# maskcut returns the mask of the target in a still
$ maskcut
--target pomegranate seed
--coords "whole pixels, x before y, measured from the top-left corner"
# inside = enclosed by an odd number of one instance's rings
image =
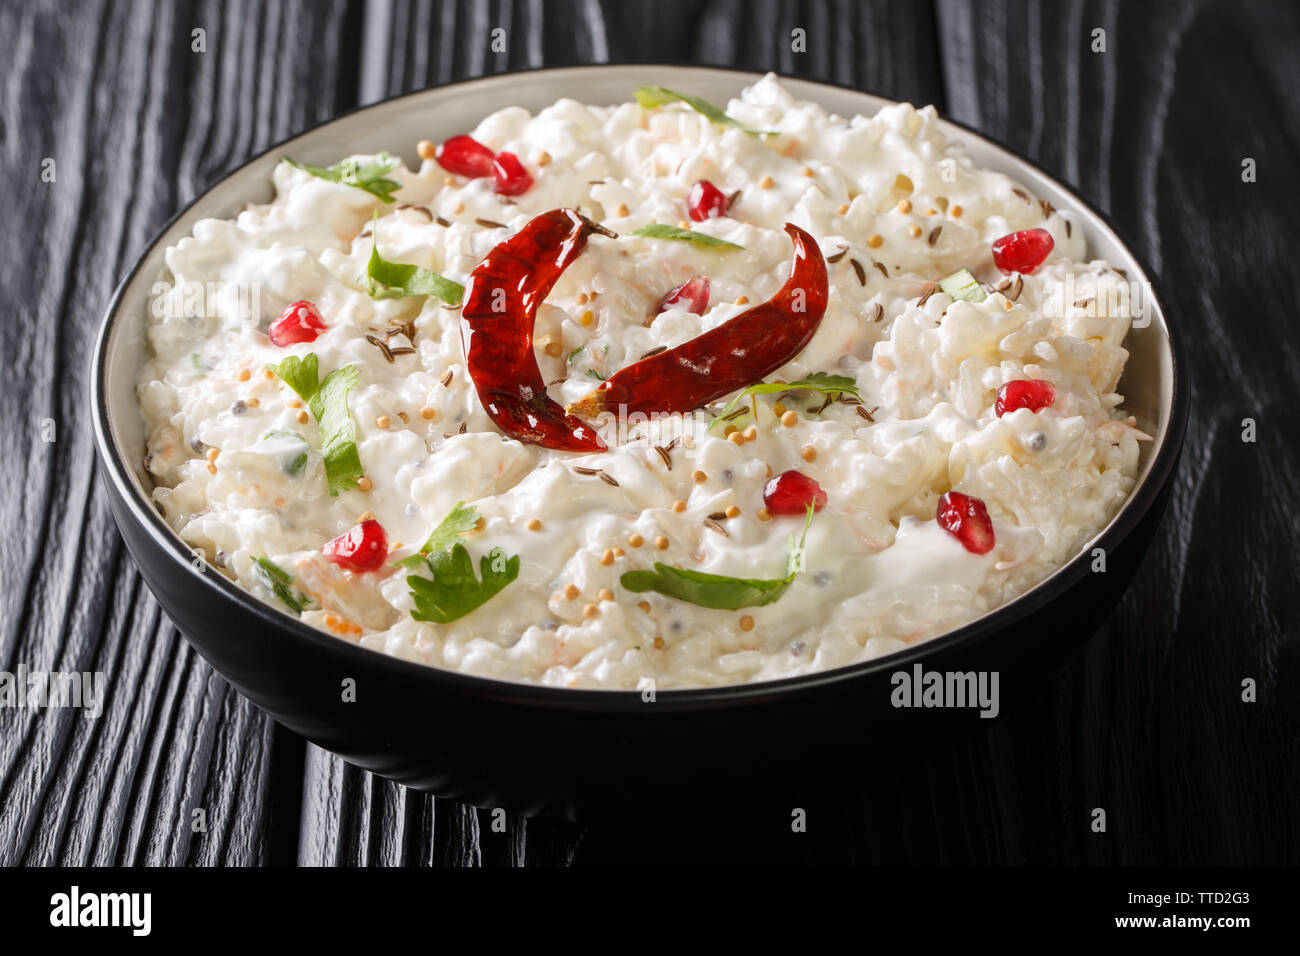
[[[968,552],[981,555],[990,551],[995,545],[995,535],[985,504],[981,499],[951,490],[940,497],[936,516],[940,526],[959,541]]]
[[[1039,380],[1014,380],[1003,385],[998,391],[994,407],[996,416],[1000,418],[1005,414],[1026,407],[1035,413],[1052,405],[1056,396],[1055,388],[1050,382]]]
[[[439,145],[435,152],[435,160],[446,170],[456,175],[461,175],[472,179],[492,175],[494,157],[492,151],[468,135],[459,135],[450,138]]]
[[[693,184],[688,194],[688,212],[690,219],[697,222],[726,215],[729,205],[727,197],[715,186],[707,180],[700,180]]]
[[[494,190],[498,195],[514,196],[522,194],[532,187],[534,180],[517,157],[511,152],[501,152],[496,157],[492,165],[492,172],[494,179]]]
[[[665,295],[658,303],[656,314],[671,308],[680,306],[688,312],[701,315],[707,310],[710,294],[710,282],[707,277],[697,276],[678,286]]]
[[[1033,273],[1042,263],[1054,248],[1054,241],[1051,234],[1043,228],[1034,228],[1006,235],[994,241],[992,248],[995,265],[1004,273],[1018,272],[1025,274]]]
[[[764,487],[764,503],[771,514],[805,514],[808,505],[812,504],[815,512],[821,511],[827,503],[827,494],[815,480],[796,470],[789,470],[771,478]]]
[[[356,572],[374,571],[382,566],[388,554],[387,533],[377,520],[367,519],[356,524],[347,532],[327,542],[321,549],[328,560],[345,569]]]
[[[281,347],[304,342],[313,342],[327,327],[316,306],[309,301],[303,300],[292,303],[268,329],[268,337],[274,345]]]

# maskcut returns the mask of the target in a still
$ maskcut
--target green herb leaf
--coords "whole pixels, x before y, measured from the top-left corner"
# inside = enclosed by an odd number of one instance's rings
[[[284,161],[321,179],[356,187],[374,195],[386,203],[395,203],[392,193],[401,187],[399,183],[384,177],[398,166],[398,160],[384,152],[380,152],[374,159],[363,164],[352,158],[345,159],[329,167],[323,167],[298,162],[288,157],[281,157]]]
[[[635,94],[638,103],[644,108],[653,108],[675,101],[682,101],[714,123],[733,127],[751,135],[775,135],[774,131],[762,131],[751,128],[728,116],[724,111],[713,104],[697,96],[678,92],[658,86],[640,86]]]
[[[398,298],[410,296],[433,295],[449,305],[460,305],[464,291],[463,286],[432,271],[414,265],[392,262],[382,259],[377,250],[377,218],[376,214],[371,257],[368,262],[366,276],[368,294],[375,299]]]
[[[726,247],[738,249],[744,249],[740,245],[699,232],[679,228],[662,224],[650,224],[634,230],[631,235],[662,239],[688,241],[700,245],[710,247]]]
[[[293,389],[305,403],[316,393],[319,383],[319,361],[316,353],[309,353],[301,357],[295,356],[286,357],[278,366],[270,366],[276,375]]]
[[[638,570],[624,573],[621,578],[621,585],[629,591],[638,592],[654,591],[698,606],[730,610],[772,603],[780,598],[793,580],[792,576],[780,579],[741,579],[680,568],[655,561],[654,571]]]
[[[567,358],[567,363],[572,365],[574,358],[582,352],[584,348],[583,346],[579,346],[571,351]]]
[[[272,368],[307,404],[318,423],[322,441],[322,451],[329,494],[335,497],[340,490],[354,488],[363,472],[356,443],[356,431],[347,404],[347,395],[359,381],[359,368],[354,365],[345,366],[330,373],[323,381],[318,383],[318,359],[314,352],[301,357],[291,356]]]
[[[707,427],[712,428],[724,420],[740,402],[752,395],[777,393],[801,389],[820,392],[827,395],[848,394],[856,398],[861,398],[855,382],[851,377],[823,372],[816,372],[804,379],[790,383],[761,383],[748,387],[737,395]]]
[[[468,551],[458,537],[474,528],[480,519],[476,508],[459,501],[433,531],[418,553],[396,562],[397,566],[412,568],[427,567],[432,574],[432,580],[419,575],[408,575],[407,580],[414,605],[411,616],[416,620],[447,623],[461,617],[480,606],[503,589],[517,577],[520,565],[520,556],[507,557],[499,547],[480,559],[480,576],[476,576]]]
[[[446,551],[456,543],[460,535],[472,530],[476,525],[480,517],[477,509],[462,502],[458,502],[455,506],[431,533],[417,553],[395,562],[394,566],[411,567],[421,567],[425,562],[425,556],[434,551]]]
[[[292,590],[293,578],[290,574],[264,556],[258,556],[255,560],[276,597],[297,613],[302,613],[312,600],[302,593],[296,593]]]
[[[606,381],[607,376],[602,375],[594,369],[587,369],[586,372],[587,375],[601,381]]]
[[[499,546],[480,559],[480,576],[476,576],[469,553],[463,544],[455,543],[450,550],[431,553],[425,560],[433,576],[432,580],[418,575],[409,575],[407,580],[415,606],[411,615],[416,620],[446,623],[462,617],[485,603],[517,578],[520,566],[520,556],[507,558]]]
[[[356,430],[347,405],[347,395],[359,382],[359,368],[353,364],[332,371],[308,401],[308,405],[318,422],[322,439],[322,451],[329,493],[333,497],[341,490],[353,488],[363,473],[356,441]]]
[[[799,545],[795,548],[792,536],[786,576],[778,579],[744,579],[696,571],[656,562],[653,570],[626,571],[619,580],[625,589],[637,593],[652,591],[700,606],[728,610],[771,604],[781,597],[793,581],[801,565],[800,559],[814,512],[811,504],[807,510],[805,525]]]
[[[938,287],[955,300],[963,300],[976,303],[986,300],[987,296],[983,289],[968,269],[964,268],[938,281]]]

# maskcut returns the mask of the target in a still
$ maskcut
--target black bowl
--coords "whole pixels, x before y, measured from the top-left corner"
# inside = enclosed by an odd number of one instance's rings
[[[322,633],[259,601],[193,555],[152,507],[141,462],[144,436],[133,385],[145,348],[143,327],[148,289],[162,269],[161,251],[191,230],[197,218],[231,215],[246,201],[267,199],[270,168],[285,151],[307,161],[329,161],[348,151],[377,150],[470,129],[478,117],[511,102],[537,109],[564,94],[595,102],[620,102],[637,84],[656,83],[722,100],[755,76],[723,70],[650,66],[568,68],[499,76],[396,98],[349,114],[281,144],[232,173],[180,213],[156,238],[116,291],[98,340],[91,382],[97,445],[115,519],[152,592],[201,655],[234,686],[282,724],[357,765],[409,785],[482,806],[573,816],[624,812],[682,801],[719,801],[865,779],[881,750],[914,746],[991,724],[972,709],[931,710],[895,707],[896,675],[916,670],[999,672],[1000,712],[1013,710],[1025,685],[1099,628],[1144,556],[1166,503],[1187,420],[1187,389],[1180,349],[1153,291],[1146,300],[1150,324],[1129,334],[1130,361],[1120,388],[1143,427],[1156,436],[1135,491],[1109,526],[1072,561],[1028,593],[957,631],[881,659],[798,678],[701,690],[661,691],[652,700],[632,691],[571,690],[473,677],[389,657]],[[1152,289],[1144,269],[1102,217],[1030,163],[954,124],[952,129],[982,165],[1002,169],[1084,220],[1091,247]],[[788,80],[793,92],[844,114],[872,111],[885,101],[838,87]],[[1091,570],[1097,547],[1105,551],[1105,573]]]

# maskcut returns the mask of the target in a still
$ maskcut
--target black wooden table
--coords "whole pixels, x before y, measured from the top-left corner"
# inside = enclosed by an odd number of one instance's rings
[[[507,0],[79,3],[3,1],[0,5],[0,176],[10,223],[0,239],[0,368],[5,398],[0,437],[0,668],[106,672],[109,692],[103,716],[89,721],[73,710],[0,710],[0,862],[11,864],[534,864],[607,862],[1192,864],[1300,861],[1300,618],[1297,277],[1294,258],[1300,209],[1300,9],[1285,3],[960,2]],[[1025,153],[1115,218],[1156,271],[1172,321],[1186,329],[1192,375],[1192,422],[1169,516],[1147,562],[1103,632],[1060,673],[1045,677],[1036,706],[882,774],[876,787],[809,805],[807,833],[792,834],[789,813],[754,799],[671,820],[632,813],[620,824],[593,826],[514,818],[498,833],[491,814],[404,789],[348,766],[275,725],[216,676],[184,642],[143,585],[112,523],[92,453],[85,384],[93,333],[114,285],[170,214],[228,170],[282,138],[357,105],[429,85],[523,67],[617,61],[703,62],[833,81],[938,108]],[[1089,828],[1096,807],[1107,810],[1107,832]],[[493,28],[505,28],[506,52],[491,51]],[[791,51],[793,29],[806,31],[806,52]],[[1243,419],[1255,420],[1257,441],[1243,442]],[[1246,678],[1257,683],[1256,701],[1242,701]]]

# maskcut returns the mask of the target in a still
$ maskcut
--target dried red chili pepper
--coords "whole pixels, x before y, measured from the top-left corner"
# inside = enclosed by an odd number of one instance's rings
[[[566,414],[558,403],[549,398],[533,351],[532,336],[536,312],[566,267],[582,252],[591,233],[615,238],[616,234],[570,209],[557,209],[535,217],[519,232],[494,248],[470,274],[461,305],[462,337],[470,377],[489,416],[510,438],[558,450],[596,452],[607,448],[587,423]]]
[[[626,413],[671,413],[689,411],[756,382],[788,362],[804,348],[821,322],[828,300],[828,283],[825,262],[816,242],[806,231],[788,223],[784,227],[795,245],[791,276],[774,297],[681,345],[623,368],[566,410],[572,414],[591,416],[626,405]]]

